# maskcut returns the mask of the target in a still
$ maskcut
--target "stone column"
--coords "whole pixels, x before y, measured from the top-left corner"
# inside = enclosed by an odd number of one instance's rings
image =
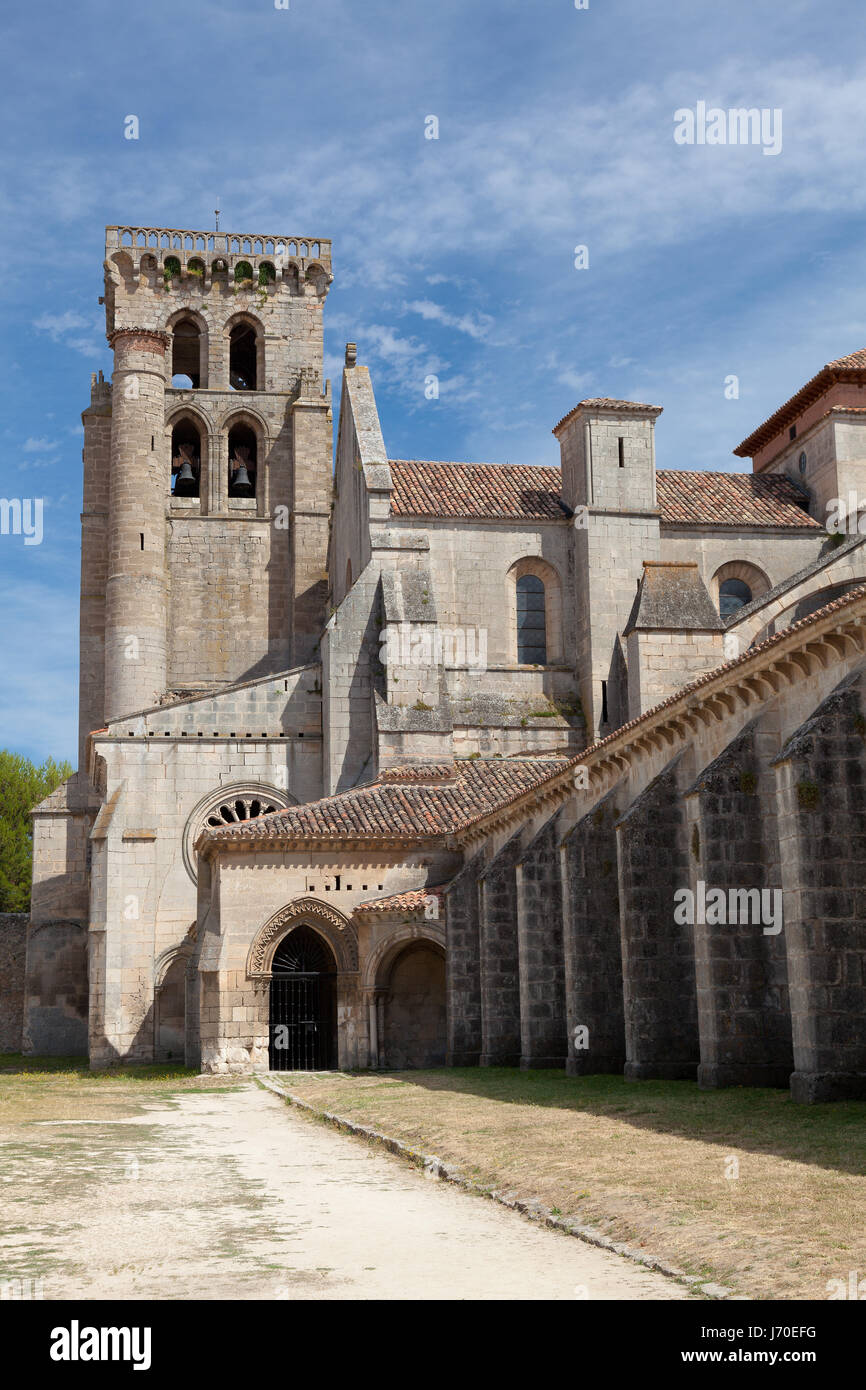
[[[623,985],[616,828],[622,794],[615,788],[572,828],[561,844],[563,926],[568,1042],[567,1072],[572,1075],[622,1072],[626,1057],[623,1011]]]
[[[775,840],[775,777],[767,768],[767,740],[771,754],[778,750],[778,740],[763,721],[752,721],[704,771],[686,794],[691,887],[697,906],[718,889],[724,896],[724,908],[712,902],[709,911],[695,913],[696,982],[701,1059],[697,1080],[703,1088],[736,1085],[787,1086],[793,1065],[784,936],[760,921],[765,908],[772,909],[781,899]]]
[[[444,891],[444,905],[447,948],[446,957],[447,1048],[446,1065],[459,1067],[478,1066],[482,1047],[481,1020],[481,987],[478,882],[478,861],[470,861]]]
[[[521,852],[520,834],[511,839],[490,864],[480,879],[480,936],[482,1047],[481,1066],[518,1066],[521,1053],[521,1032],[516,878],[516,864]]]
[[[794,1062],[790,1095],[800,1103],[866,1098],[866,777],[866,720],[861,703],[863,675],[856,671],[837,687],[790,739],[776,761],[780,807],[780,842]]]
[[[534,839],[516,866],[521,1047],[520,1068],[561,1068],[566,1064],[567,1037],[562,927],[562,897],[560,877],[558,816],[554,816]]]
[[[105,717],[109,720],[156,704],[166,688],[166,501],[169,489],[160,447],[164,431],[164,361],[167,335],[147,329],[118,329],[109,336],[115,356],[112,392],[111,460],[109,498],[108,571],[106,588]]]
[[[699,1061],[693,927],[675,921],[675,892],[689,884],[688,854],[685,842],[685,823],[677,757],[638,797],[619,823],[619,886],[624,988],[624,1009],[627,1057],[624,1073],[627,1078],[695,1079]]]

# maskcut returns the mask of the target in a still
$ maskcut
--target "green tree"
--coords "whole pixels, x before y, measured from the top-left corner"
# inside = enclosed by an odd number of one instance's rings
[[[49,757],[40,767],[21,755],[0,749],[0,912],[27,912],[30,906],[32,851],[32,826],[30,811],[74,771],[66,760],[59,763]]]

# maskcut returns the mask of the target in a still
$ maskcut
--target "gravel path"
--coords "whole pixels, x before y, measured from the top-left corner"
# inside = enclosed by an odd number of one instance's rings
[[[129,1119],[37,1122],[27,1127],[28,1144],[4,1146],[5,1218],[0,1250],[2,1276],[41,1276],[45,1298],[296,1299],[675,1299],[688,1297],[687,1290],[665,1277],[544,1227],[422,1174],[387,1154],[297,1115],[270,1093],[250,1083],[236,1090],[177,1093],[169,1101],[144,1102],[140,1113]]]

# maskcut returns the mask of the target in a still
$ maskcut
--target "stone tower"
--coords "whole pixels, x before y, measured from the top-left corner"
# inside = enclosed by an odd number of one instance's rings
[[[106,229],[104,298],[107,334],[115,355],[112,386],[95,378],[85,424],[81,608],[80,741],[107,720],[154,706],[168,694],[182,698],[286,669],[309,660],[325,620],[327,538],[331,488],[331,401],[322,373],[322,309],[332,279],[329,240],[117,226]]]
[[[661,407],[603,398],[582,401],[553,429],[561,450],[563,502],[574,512],[574,547],[577,582],[577,647],[575,664],[580,678],[580,695],[590,741],[607,731],[611,722],[612,685],[623,683],[610,663],[646,562],[660,559],[660,524],[655,481],[654,425]]]

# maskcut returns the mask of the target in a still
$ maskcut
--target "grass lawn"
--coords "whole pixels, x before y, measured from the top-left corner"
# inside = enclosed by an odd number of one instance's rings
[[[478,1184],[536,1198],[559,1214],[571,1216],[686,1270],[753,1298],[827,1298],[826,1282],[858,1269],[866,1278],[866,1102],[810,1106],[793,1105],[786,1092],[760,1088],[701,1091],[691,1082],[628,1082],[619,1076],[569,1077],[558,1071],[521,1072],[508,1069],[447,1069],[393,1074],[298,1073],[281,1075],[278,1082],[309,1102],[375,1128],[456,1165]]]

